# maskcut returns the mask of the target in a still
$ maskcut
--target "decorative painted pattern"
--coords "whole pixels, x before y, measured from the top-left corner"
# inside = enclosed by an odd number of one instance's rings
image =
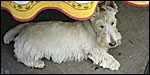
[[[24,4],[18,4],[13,1],[8,1],[8,2],[12,8],[13,8],[19,11],[28,11],[29,10],[35,5],[39,2],[41,1],[30,1],[29,3],[22,5]]]
[[[92,1],[89,3],[84,4],[80,4],[74,1],[63,1],[72,7],[79,10],[91,9],[92,7],[93,1]]]

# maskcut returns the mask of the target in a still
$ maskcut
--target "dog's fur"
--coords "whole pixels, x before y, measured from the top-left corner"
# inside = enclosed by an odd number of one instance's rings
[[[34,68],[43,68],[45,65],[43,61],[41,60],[42,58],[51,59],[55,62],[60,63],[73,60],[78,61],[89,58],[92,60],[94,64],[98,64],[104,68],[108,68],[112,70],[118,70],[120,66],[120,64],[117,60],[113,58],[113,56],[107,53],[107,49],[115,47],[121,44],[120,39],[121,41],[121,36],[116,27],[116,21],[115,14],[118,12],[117,7],[115,3],[110,1],[106,1],[105,4],[99,9],[98,7],[97,9],[94,16],[90,20],[84,21],[69,22],[53,21],[47,22],[31,23],[27,23],[20,25],[19,25],[7,32],[5,36],[4,37],[4,43],[8,44],[13,40],[15,41],[14,48],[15,48],[14,52],[16,57],[18,61],[24,63],[26,66]],[[113,43],[111,42],[116,42],[115,46],[110,46],[109,43]]]

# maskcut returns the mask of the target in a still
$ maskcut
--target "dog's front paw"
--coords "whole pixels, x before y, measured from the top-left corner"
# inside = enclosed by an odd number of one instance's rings
[[[114,57],[108,54],[104,55],[104,57],[102,59],[101,63],[98,64],[104,68],[109,68],[111,70],[118,70],[120,66],[120,63],[115,59],[114,58]]]

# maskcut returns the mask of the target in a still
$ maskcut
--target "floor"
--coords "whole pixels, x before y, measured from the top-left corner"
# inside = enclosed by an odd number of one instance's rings
[[[12,18],[6,11],[2,10],[1,11],[1,71],[4,70],[9,70],[9,73],[14,74],[43,74],[41,73],[50,74],[143,74],[148,61],[149,61],[149,7],[135,7],[127,4],[120,1],[117,2],[119,12],[118,12],[117,16],[118,20],[117,26],[123,37],[122,42],[122,44],[118,47],[110,50],[109,53],[113,55],[121,64],[121,66],[119,70],[117,71],[112,71],[108,69],[104,69],[96,65],[93,65],[91,60],[85,60],[81,62],[70,62],[59,64],[54,63],[50,61],[43,59],[46,64],[46,67],[43,69],[33,69],[25,67],[23,64],[17,62],[13,52],[13,43],[9,44],[10,45],[5,45],[2,40],[5,33],[7,31],[16,25],[21,23],[14,20]],[[38,17],[31,22],[33,22],[49,20],[53,20],[56,18],[59,20],[70,21],[74,21],[68,17],[58,11],[54,10],[52,12],[48,12],[47,10],[42,12],[37,16]],[[61,18],[53,17],[48,17],[53,15],[60,16],[64,16],[65,18],[66,19]],[[53,14],[57,12],[58,13],[59,12],[59,14]],[[47,14],[52,14],[50,15]]]

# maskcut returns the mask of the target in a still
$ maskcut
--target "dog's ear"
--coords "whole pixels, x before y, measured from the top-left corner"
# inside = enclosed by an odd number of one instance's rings
[[[92,17],[89,19],[91,23],[92,24],[93,24],[95,19],[96,19],[96,16],[97,10],[96,10]]]
[[[101,8],[97,6],[96,9],[95,13],[99,13],[100,9]]]
[[[118,8],[115,2],[113,1],[106,1],[104,5],[105,6],[107,7],[108,6],[113,8],[116,9]]]
[[[93,23],[96,17],[96,14],[100,12],[100,7],[97,6],[95,11],[93,15],[90,19],[91,22]]]

